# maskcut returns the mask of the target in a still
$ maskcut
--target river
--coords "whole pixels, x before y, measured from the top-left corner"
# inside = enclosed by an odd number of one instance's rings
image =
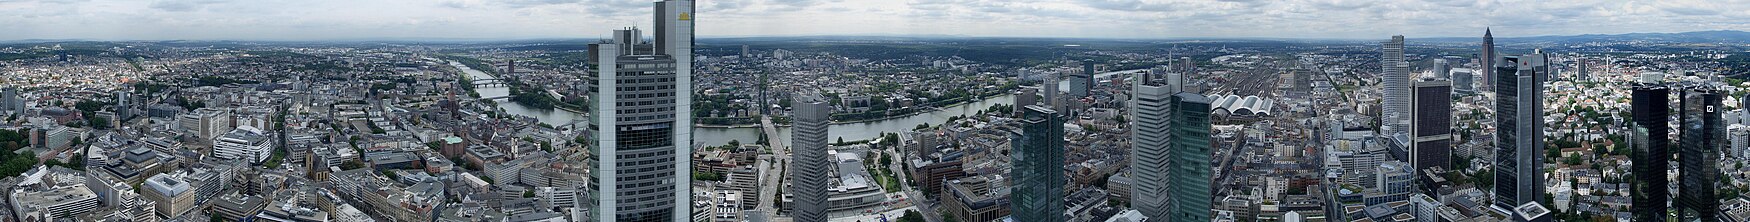
[[[829,128],[829,140],[836,141],[839,137],[848,140],[859,140],[875,138],[884,133],[894,133],[908,131],[923,123],[927,123],[933,126],[946,122],[950,117],[975,114],[992,106],[1000,104],[1012,104],[1014,100],[1012,95],[1002,95],[971,103],[961,104],[905,117],[869,122],[833,124]],[[756,127],[732,128],[706,127],[694,127],[694,142],[706,145],[720,145],[736,139],[746,145],[757,141],[761,130]],[[529,108],[500,98],[497,102],[499,108],[503,109],[506,113],[533,117],[543,123],[556,126],[566,125],[585,118],[583,114],[560,110],[542,110]],[[509,95],[509,90],[505,87],[477,87],[475,92],[484,97],[495,97]],[[462,70],[474,79],[493,79],[497,78],[454,61],[449,64]],[[1141,70],[1127,70],[1097,74],[1095,79],[1104,79],[1113,75],[1137,72]],[[780,139],[788,145],[789,127],[779,127],[779,137],[769,139]],[[1059,82],[1060,90],[1068,90],[1068,82]]]

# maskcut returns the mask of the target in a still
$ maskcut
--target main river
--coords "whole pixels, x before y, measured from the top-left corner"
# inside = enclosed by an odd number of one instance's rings
[[[923,122],[934,126],[946,122],[950,117],[975,114],[979,111],[1000,104],[1012,104],[1014,100],[1012,95],[1003,95],[969,103],[952,106],[933,111],[924,112],[909,116],[869,122],[832,124],[829,128],[829,140],[840,138],[847,140],[858,140],[874,138],[883,133],[907,132]],[[706,145],[722,145],[734,139],[747,144],[757,141],[761,130],[756,127],[728,128],[707,127],[694,127],[694,142]],[[560,110],[541,110],[527,107],[501,99],[496,101],[499,108],[503,109],[506,113],[533,117],[544,123],[555,126],[561,126],[585,120],[584,114]],[[496,97],[508,95],[510,90],[505,87],[478,87],[474,89],[481,97]],[[450,65],[457,67],[474,79],[496,79],[496,77],[452,61]],[[779,137],[769,139],[779,139],[788,145],[789,127],[779,127]],[[1132,73],[1142,70],[1126,70],[1095,75],[1097,79],[1104,79],[1117,74]],[[1067,90],[1067,82],[1059,82],[1060,89]]]

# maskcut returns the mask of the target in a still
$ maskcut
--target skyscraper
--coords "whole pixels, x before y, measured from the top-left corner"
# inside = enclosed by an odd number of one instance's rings
[[[1434,66],[1431,70],[1437,78],[1449,78],[1450,74],[1451,68],[1450,64],[1448,60],[1444,58],[1438,58],[1433,60]]]
[[[8,111],[15,112],[23,112],[18,108],[22,102],[18,95],[16,87],[5,87],[4,89],[0,89],[0,112]]]
[[[1054,110],[1041,106],[1025,106],[1027,110],[1021,118],[1021,131],[1011,133],[1013,166],[1011,170],[1013,181],[1010,187],[1010,202],[1013,218],[1017,221],[1066,221],[1064,203],[1066,178],[1063,169],[1065,158],[1065,143],[1064,118]]]
[[[1723,91],[1710,87],[1698,87],[1681,91],[1679,128],[1680,141],[1679,160],[1679,194],[1674,204],[1677,208],[1679,221],[1717,221],[1720,202],[1715,193],[1718,186],[1720,172],[1718,166],[1720,159],[1720,153],[1726,142],[1726,130],[1721,111],[1726,107],[1722,104]]]
[[[1400,35],[1392,37],[1390,41],[1382,43],[1382,59],[1381,63],[1383,83],[1382,121],[1389,131],[1382,131],[1389,135],[1393,135],[1401,133],[1408,133],[1407,125],[1409,118],[1411,76],[1409,75],[1407,64],[1404,60],[1404,37]]]
[[[1416,174],[1420,174],[1424,170],[1436,167],[1444,169],[1451,169],[1450,159],[1453,145],[1452,114],[1452,86],[1451,81],[1435,78],[1429,78],[1416,83],[1413,96],[1415,104],[1412,108],[1413,120],[1411,129],[1412,141],[1409,153],[1409,162]],[[1423,187],[1423,189],[1432,190],[1438,187]]]
[[[1054,109],[1061,109],[1061,107],[1057,97],[1061,86],[1060,81],[1061,74],[1054,72],[1049,72],[1042,82],[1040,86],[1042,89],[1042,97],[1044,105],[1048,108]]]
[[[1081,72],[1070,75],[1068,80],[1070,89],[1069,93],[1072,97],[1077,98],[1089,96],[1094,86],[1093,77],[1095,70],[1095,63],[1093,59],[1082,60],[1083,69]]]
[[[1211,129],[1210,116],[1211,100],[1200,94],[1181,91],[1169,99],[1171,115],[1167,117],[1170,130],[1167,138],[1173,156],[1169,176],[1171,182],[1173,215],[1166,217],[1179,221],[1209,221],[1212,217],[1212,184],[1211,175],[1213,151],[1210,144]]]
[[[1172,218],[1168,211],[1169,203],[1169,177],[1167,169],[1173,169],[1169,163],[1173,160],[1172,145],[1168,138],[1173,132],[1169,120],[1174,111],[1170,108],[1173,97],[1181,90],[1174,84],[1149,81],[1143,76],[1137,75],[1133,84],[1134,94],[1129,106],[1132,127],[1131,134],[1131,152],[1130,171],[1133,182],[1130,202],[1134,209],[1151,218]],[[1156,75],[1166,75],[1165,79],[1177,79],[1177,73],[1163,72]]]
[[[655,43],[644,42],[637,29],[616,30],[614,40],[589,45],[589,70],[586,74],[591,112],[586,132],[591,137],[586,161],[591,167],[588,186],[591,210],[588,217],[593,221],[681,222],[689,220],[691,201],[690,182],[691,115],[693,15],[694,2],[689,0],[665,0],[655,3]]]
[[[1496,80],[1493,84],[1496,90],[1495,119],[1497,130],[1495,137],[1494,196],[1493,209],[1504,214],[1512,214],[1517,207],[1526,203],[1538,201],[1542,197],[1544,186],[1541,182],[1541,157],[1543,153],[1542,88],[1541,80],[1535,70],[1536,65],[1516,57],[1506,57],[1496,71]]]
[[[114,92],[115,101],[114,112],[117,119],[114,121],[125,121],[132,117],[131,94],[129,91],[125,89],[118,90]]]
[[[825,100],[816,95],[803,95],[794,99],[793,130],[791,137],[792,160],[789,167],[791,186],[789,190],[794,199],[792,210],[794,221],[803,222],[823,222],[827,220],[828,192],[833,174],[828,166],[833,164],[827,152],[828,130],[831,107]]]
[[[1496,77],[1496,67],[1499,63],[1500,57],[1495,49],[1494,42],[1492,35],[1492,30],[1486,28],[1484,37],[1483,38],[1481,58],[1478,58],[1480,74],[1483,79],[1479,91],[1493,91],[1494,83]]]
[[[1630,135],[1632,150],[1632,173],[1634,177],[1631,187],[1633,208],[1631,212],[1635,221],[1665,221],[1669,196],[1667,173],[1670,157],[1667,148],[1669,141],[1669,89],[1655,82],[1643,82],[1633,88],[1631,106],[1633,120]]]

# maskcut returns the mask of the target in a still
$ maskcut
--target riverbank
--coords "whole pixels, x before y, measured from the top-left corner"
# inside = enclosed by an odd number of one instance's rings
[[[931,107],[926,110],[921,110],[901,115],[888,116],[880,118],[848,121],[835,121],[829,124],[834,125],[849,124],[868,123],[892,120],[903,118],[909,118],[917,115],[944,110],[949,107],[953,107],[965,105],[994,98],[1003,96],[1001,93],[994,95],[980,97],[976,99],[968,100],[940,107]],[[715,125],[699,124],[693,124],[697,128],[727,129],[748,128],[760,128],[760,124]],[[791,126],[788,124],[779,124],[778,127],[786,127]],[[981,110],[988,109],[988,107],[977,107]]]

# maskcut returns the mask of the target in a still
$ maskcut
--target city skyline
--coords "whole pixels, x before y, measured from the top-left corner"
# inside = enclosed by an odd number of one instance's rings
[[[1587,1],[1565,2],[1427,1],[1416,2],[1303,0],[1295,1],[1195,1],[1173,2],[1141,0],[1050,0],[1015,2],[980,0],[923,0],[901,1],[845,0],[777,1],[765,0],[702,1],[701,37],[798,36],[840,35],[1089,38],[1277,38],[1368,39],[1393,34],[1440,37],[1474,36],[1474,30],[1491,27],[1524,32],[1503,33],[1503,37],[1594,34],[1656,33],[1722,30],[1750,30],[1750,17],[1726,12],[1750,10],[1750,4],[1734,1]],[[13,16],[0,16],[0,29],[22,31],[0,34],[0,40],[53,39],[124,40],[293,40],[456,39],[492,40],[606,37],[608,33],[591,31],[633,26],[651,27],[644,15],[628,12],[649,6],[649,1],[634,0],[404,1],[269,1],[183,0],[133,1],[99,0],[0,0],[0,11]]]
[[[1574,35],[1633,31],[1750,29],[1737,0],[1708,2],[1432,0],[1027,0],[440,0],[304,1],[162,0],[0,0],[1,22],[0,44],[0,194],[0,221],[612,221],[645,222],[882,221],[886,222],[1101,221],[1664,221],[1750,221],[1750,142],[1750,31],[1717,31],[1668,34]],[[5,38],[32,35],[85,37],[255,39],[231,41],[102,41]]]

